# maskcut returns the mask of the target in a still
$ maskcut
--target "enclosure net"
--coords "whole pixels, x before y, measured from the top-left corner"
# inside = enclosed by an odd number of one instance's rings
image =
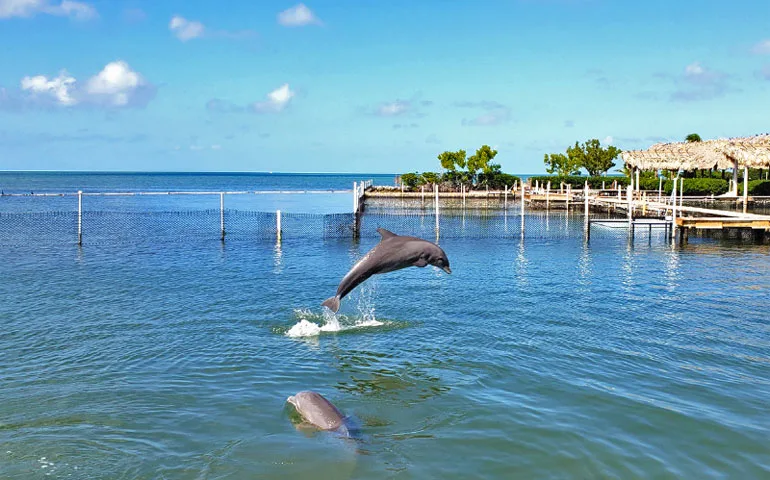
[[[433,199],[411,199],[407,201],[369,201],[362,213],[317,214],[313,213],[280,213],[281,239],[372,238],[379,236],[377,229],[383,228],[401,235],[409,235],[433,240],[451,238],[511,238],[516,237],[550,239],[586,237],[586,221],[581,203],[567,210],[563,204],[557,208],[532,208],[529,204],[522,215],[519,202],[496,199],[464,202],[460,199],[441,199],[437,216]],[[99,203],[91,202],[97,209],[84,208],[79,222],[82,245],[122,243],[141,243],[215,241],[223,239],[228,242],[248,241],[275,241],[278,236],[279,215],[275,212],[256,211],[237,209],[196,209],[168,211],[163,210],[122,208],[99,209]],[[78,244],[78,214],[76,202],[74,210],[34,211],[18,204],[4,212],[0,203],[0,246]],[[591,210],[590,241],[628,237],[628,224],[623,222],[601,222],[602,219],[623,219],[623,212]],[[659,225],[652,227],[641,226],[634,229],[634,236],[664,239],[669,232]],[[726,232],[721,235],[742,238],[746,235]],[[712,238],[721,238],[714,233],[709,233]],[[66,207],[72,209],[71,198]]]

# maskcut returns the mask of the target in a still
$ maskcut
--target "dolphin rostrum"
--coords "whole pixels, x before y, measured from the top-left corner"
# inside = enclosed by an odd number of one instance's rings
[[[451,274],[449,261],[444,251],[437,244],[415,237],[397,235],[382,228],[377,228],[381,236],[381,241],[356,263],[344,277],[339,285],[335,296],[324,301],[321,305],[337,312],[340,306],[340,301],[357,286],[373,275],[390,272],[411,266],[424,267],[429,264],[438,267]]]
[[[319,393],[307,390],[309,391],[301,391],[294,395],[287,398],[287,402],[291,404],[302,417],[305,421],[322,430],[336,431],[344,435],[349,435],[348,429],[343,415],[335,406]]]

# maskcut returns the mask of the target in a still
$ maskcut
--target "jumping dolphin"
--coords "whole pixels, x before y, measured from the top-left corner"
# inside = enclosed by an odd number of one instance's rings
[[[297,412],[309,423],[322,430],[336,431],[341,434],[346,436],[350,436],[344,417],[340,411],[330,402],[319,393],[312,391],[301,391],[294,395],[287,398],[287,402],[294,406]]]
[[[443,250],[434,243],[415,237],[397,235],[382,228],[377,228],[382,240],[353,266],[351,270],[346,274],[339,285],[335,296],[324,301],[321,305],[337,312],[340,306],[340,301],[357,286],[373,275],[390,272],[411,266],[424,267],[430,264],[438,267],[451,274],[448,258]]]

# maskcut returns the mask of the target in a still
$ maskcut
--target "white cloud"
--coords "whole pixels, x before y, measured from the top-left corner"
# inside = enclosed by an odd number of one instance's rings
[[[612,145],[614,141],[614,139],[612,136],[608,136],[604,138],[605,139],[601,142],[607,145]]]
[[[302,3],[283,11],[278,14],[278,23],[284,26],[291,27],[300,26],[304,26],[312,24],[321,24],[321,22],[313,13],[309,8]]]
[[[143,78],[136,72],[130,69],[127,63],[123,61],[117,61],[107,64],[101,72],[95,76],[89,79],[86,85],[86,93],[91,96],[103,98],[108,104],[116,106],[124,106],[128,104],[130,96],[134,91],[145,84]]]
[[[98,16],[96,10],[90,5],[85,3],[69,0],[62,0],[60,3],[49,0],[0,0],[0,18],[25,17],[31,17],[37,14],[47,14],[57,16],[63,16],[79,20],[88,20]]]
[[[397,101],[384,103],[379,106],[376,111],[376,114],[382,116],[397,116],[405,113],[410,110],[411,105],[409,101],[395,100]]]
[[[203,24],[197,21],[191,21],[177,15],[178,16],[173,16],[169,24],[169,28],[180,41],[186,41],[204,36],[205,28]]]
[[[286,83],[266,95],[267,99],[266,101],[254,102],[251,106],[252,110],[259,113],[278,112],[283,111],[295,95],[295,92],[291,90],[288,83]]]
[[[770,54],[770,39],[769,39],[762,41],[755,45],[752,50],[753,53],[762,55],[765,54]]]
[[[510,110],[506,108],[504,109],[499,109],[493,110],[478,116],[470,120],[463,119],[461,123],[465,126],[497,126],[510,120]]]
[[[454,106],[461,108],[481,109],[486,111],[472,119],[463,118],[461,122],[462,126],[496,126],[508,122],[511,118],[511,109],[499,102],[486,100],[487,101],[463,101],[455,102]]]
[[[47,96],[52,98],[55,103],[66,106],[73,105],[78,102],[73,96],[73,90],[76,85],[76,79],[68,75],[66,71],[62,71],[57,77],[49,79],[48,77],[42,75],[22,77],[21,86],[22,91],[28,92],[34,96]]]
[[[696,101],[709,100],[723,95],[729,91],[728,78],[727,74],[704,66],[699,62],[695,62],[686,66],[681,77],[673,79],[679,84],[679,88],[671,95],[671,101]]]
[[[23,77],[20,82],[21,92],[25,96],[20,100],[26,103],[65,107],[71,107],[79,105],[91,105],[115,107],[124,107],[144,104],[154,95],[154,87],[145,81],[140,74],[132,70],[126,62],[120,60],[109,63],[97,74],[91,77],[83,84],[79,83],[76,78],[63,71],[58,76],[50,78],[44,75],[28,76]]]

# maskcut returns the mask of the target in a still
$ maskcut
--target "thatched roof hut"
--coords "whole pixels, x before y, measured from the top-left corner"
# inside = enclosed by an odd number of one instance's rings
[[[627,166],[633,168],[641,170],[655,170],[659,169],[670,170],[725,169],[737,169],[742,167],[755,168],[770,168],[770,134],[763,134],[750,137],[742,137],[694,142],[661,143],[653,145],[647,150],[624,151],[622,157]]]

